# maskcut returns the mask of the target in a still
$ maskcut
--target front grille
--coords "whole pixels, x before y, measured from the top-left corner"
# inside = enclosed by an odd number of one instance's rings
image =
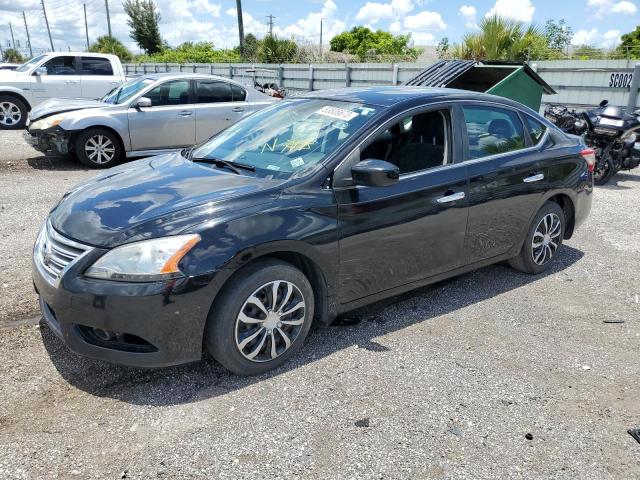
[[[42,229],[34,248],[34,257],[36,264],[47,280],[56,287],[67,268],[75,261],[92,249],[89,246],[76,242],[65,237],[54,230],[48,220]]]

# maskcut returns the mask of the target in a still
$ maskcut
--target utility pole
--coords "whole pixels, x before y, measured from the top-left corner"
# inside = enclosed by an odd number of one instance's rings
[[[112,35],[111,25],[110,20],[110,16],[108,0],[105,0],[105,4],[107,20],[108,28],[108,34],[110,38]]]
[[[323,20],[321,17],[320,22],[320,57],[322,60],[323,48]]]
[[[14,51],[16,48],[16,46],[13,32],[12,25],[9,21],[9,26],[11,34],[12,44]]]
[[[88,51],[90,46],[89,43],[88,28],[87,21],[86,4],[83,4],[84,13],[85,31],[86,37],[86,41],[87,51]]]
[[[51,35],[50,28],[47,16],[46,11],[44,0],[41,0],[41,3],[48,34],[52,51],[55,51]]]
[[[269,27],[269,36],[273,36],[273,24],[274,26],[273,19],[276,18],[276,17],[271,14],[266,16],[269,20],[267,23]]]
[[[239,38],[239,42],[240,54],[243,55],[244,53],[244,46],[245,44],[244,37],[243,16],[242,11],[241,0],[236,0],[236,6],[238,22]]]
[[[33,57],[33,53],[31,45],[29,32],[27,23],[26,19],[26,15],[24,11],[23,12],[23,18],[26,32],[27,38],[27,44],[29,49],[30,55],[30,57]]]

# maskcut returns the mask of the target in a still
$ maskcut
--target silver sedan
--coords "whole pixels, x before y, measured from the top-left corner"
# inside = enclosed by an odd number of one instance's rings
[[[202,142],[244,117],[279,100],[232,80],[211,75],[210,74],[150,74],[135,78],[116,88],[99,100],[87,100],[55,98],[45,101],[31,111],[25,137],[36,148],[44,152],[74,153],[83,164],[96,168],[110,167],[126,157],[141,157],[159,154],[192,146]]]

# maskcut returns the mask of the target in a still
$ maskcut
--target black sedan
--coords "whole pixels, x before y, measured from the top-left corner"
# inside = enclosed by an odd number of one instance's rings
[[[506,260],[516,269],[532,274],[543,272],[558,255],[561,245],[588,216],[592,201],[594,152],[526,107],[503,98],[446,89],[383,87],[316,92],[269,107],[243,120],[194,149],[138,161],[111,169],[67,193],[47,218],[34,247],[33,276],[45,321],[71,349],[82,355],[135,366],[161,366],[199,360],[204,349],[227,368],[239,374],[256,374],[279,366],[299,350],[313,322],[331,322],[339,313],[483,266]]]

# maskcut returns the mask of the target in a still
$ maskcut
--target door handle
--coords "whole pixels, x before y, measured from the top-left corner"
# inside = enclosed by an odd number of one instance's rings
[[[117,81],[111,81],[113,82],[108,82],[112,85],[118,85],[121,83]]]
[[[185,117],[192,115],[193,112],[191,111],[184,110],[179,112],[179,115]]]
[[[525,183],[531,183],[540,181],[544,179],[544,174],[540,173],[524,178],[523,181]]]
[[[244,112],[244,108],[242,107],[235,107],[231,110],[234,112]]]
[[[447,203],[449,203],[464,199],[465,197],[465,193],[463,192],[457,192],[449,195],[444,196],[437,199],[437,202],[442,204]]]

